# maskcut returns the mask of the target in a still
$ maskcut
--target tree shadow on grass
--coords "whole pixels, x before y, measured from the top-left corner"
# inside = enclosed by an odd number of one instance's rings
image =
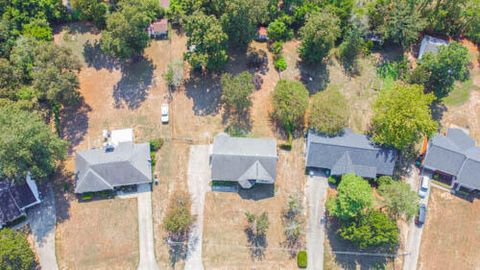
[[[97,70],[105,68],[105,69],[110,70],[117,69],[121,67],[120,62],[116,59],[106,54],[102,51],[100,47],[100,43],[96,40],[92,44],[89,40],[84,44],[83,51],[83,55],[86,63],[88,67],[92,67]]]
[[[298,62],[297,67],[300,72],[300,79],[305,86],[308,90],[311,96],[312,95],[319,91],[324,90],[330,81],[329,76],[329,71],[327,66],[325,63],[317,64],[310,65],[302,62]]]
[[[187,256],[188,250],[188,242],[185,235],[169,235],[171,236],[167,236],[164,240],[168,243],[169,262],[171,267],[175,268],[176,264],[181,260],[185,260]]]
[[[185,82],[185,89],[187,97],[193,99],[193,110],[195,115],[203,116],[208,115],[213,115],[218,113],[220,109],[221,105],[221,96],[222,92],[221,89],[220,76],[213,74],[200,75],[196,72],[192,72],[189,80]]]
[[[73,153],[73,148],[80,143],[87,132],[88,126],[88,113],[92,110],[90,106],[84,102],[83,98],[81,98],[80,102],[76,105],[63,108],[60,120],[60,134],[61,138],[65,139],[70,143],[69,148],[69,154]]]
[[[351,270],[358,269],[357,265],[362,269],[384,269],[387,263],[393,259],[383,256],[373,256],[341,254],[336,253],[335,256],[335,262],[343,269]],[[340,226],[338,222],[334,219],[329,219],[326,226],[326,232],[332,251],[362,252],[367,253],[395,253],[398,251],[396,250],[389,252],[384,250],[380,248],[370,248],[361,250],[349,241],[344,240],[336,233]]]
[[[249,227],[244,230],[244,231],[247,236],[247,238],[249,246],[251,258],[254,260],[260,260],[264,259],[265,255],[265,251],[268,245],[268,243],[265,235],[256,235],[250,227]]]
[[[122,64],[121,68],[122,76],[119,82],[114,86],[113,93],[115,107],[120,108],[125,105],[130,109],[137,109],[147,97],[153,81],[153,72],[155,67],[150,59],[140,57],[140,58],[128,63]]]

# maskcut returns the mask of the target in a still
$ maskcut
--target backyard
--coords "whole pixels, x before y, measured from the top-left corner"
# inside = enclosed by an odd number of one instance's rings
[[[480,201],[476,200],[472,203],[442,190],[433,188],[430,197],[428,208],[427,220],[424,226],[418,264],[418,269],[477,269],[480,262],[480,257],[478,256],[480,233]]]

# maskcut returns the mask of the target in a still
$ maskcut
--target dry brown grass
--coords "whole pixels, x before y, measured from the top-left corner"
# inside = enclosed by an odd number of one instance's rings
[[[423,232],[418,265],[418,269],[436,269],[440,270],[447,269],[478,269],[480,262],[480,258],[478,250],[480,249],[480,201],[476,200],[472,203],[443,191],[433,188],[429,200],[427,219]]]
[[[69,219],[65,220],[57,225],[56,236],[56,252],[60,269],[136,269],[139,258],[138,235],[138,216],[136,199],[116,199],[112,200],[104,200],[81,203],[74,201],[70,201]]]

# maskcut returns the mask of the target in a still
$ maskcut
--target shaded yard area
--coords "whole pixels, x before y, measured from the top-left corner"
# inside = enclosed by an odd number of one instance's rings
[[[427,217],[423,232],[418,265],[416,269],[436,269],[440,270],[447,269],[477,269],[480,264],[480,258],[479,254],[480,246],[480,201],[476,200],[472,203],[446,192],[433,188],[431,192]]]
[[[207,192],[206,201],[203,248],[203,262],[206,269],[270,269],[274,268],[285,269],[296,269],[296,258],[292,258],[286,249],[284,231],[281,218],[283,209],[287,207],[288,196],[303,191],[306,179],[303,167],[303,158],[301,158],[302,140],[295,140],[293,152],[280,151],[275,186],[265,185],[258,185],[248,190],[243,190],[237,193]],[[266,247],[263,258],[253,258],[249,249],[245,227],[247,223],[245,216],[246,210],[259,215],[265,210],[268,214],[270,225],[266,235]]]
[[[136,199],[115,199],[111,200],[103,200],[81,203],[77,201],[70,202],[69,219],[65,220],[57,225],[56,238],[56,250],[58,263],[60,269],[136,269],[139,258],[138,233],[138,222],[137,203]]]

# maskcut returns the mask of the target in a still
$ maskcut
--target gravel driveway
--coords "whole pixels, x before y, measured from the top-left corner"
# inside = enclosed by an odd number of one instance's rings
[[[315,270],[323,269],[324,249],[325,227],[325,204],[328,186],[327,179],[322,173],[318,172],[313,176],[309,176],[307,181],[306,190],[306,194],[308,202],[309,216],[308,223],[308,227],[306,235],[308,260],[308,269]]]
[[[42,269],[57,270],[58,268],[55,251],[55,239],[56,217],[56,210],[54,193],[52,187],[45,187],[47,188],[40,187],[42,192],[44,195],[40,204],[27,210],[28,221],[34,238],[36,251],[39,257],[40,265]]]
[[[190,148],[190,152],[188,168],[188,187],[192,200],[192,214],[196,215],[197,219],[190,232],[188,246],[188,253],[185,262],[185,270],[200,270],[204,269],[202,261],[202,248],[203,230],[204,216],[205,194],[210,188],[209,184],[211,177],[209,162],[209,158],[211,151],[211,145],[192,145]]]

